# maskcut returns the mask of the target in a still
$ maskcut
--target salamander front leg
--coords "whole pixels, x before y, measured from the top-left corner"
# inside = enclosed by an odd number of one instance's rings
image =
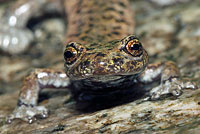
[[[66,72],[49,69],[37,69],[33,72],[29,75],[29,76],[25,78],[23,87],[22,88],[19,95],[19,98],[17,106],[14,111],[8,118],[8,123],[11,123],[11,121],[17,118],[21,119],[30,123],[32,123],[35,119],[36,121],[36,116],[41,116],[39,117],[44,118],[48,116],[48,110],[43,106],[38,106],[37,107],[39,94],[41,90],[47,87],[59,88],[64,87],[68,87],[70,83],[69,79],[65,73]]]
[[[141,74],[138,79],[140,82],[147,83],[153,82],[156,80],[160,80],[160,85],[156,87],[153,88],[150,92],[150,97],[152,100],[159,99],[162,95],[167,94],[171,94],[175,96],[177,96],[181,95],[183,89],[196,89],[197,87],[198,86],[194,83],[189,81],[184,81],[180,78],[180,74],[179,70],[176,66],[174,62],[173,62],[167,61],[169,62],[149,64],[145,71]]]

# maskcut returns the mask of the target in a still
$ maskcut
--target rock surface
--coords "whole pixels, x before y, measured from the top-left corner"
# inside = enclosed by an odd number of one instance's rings
[[[28,51],[17,56],[13,56],[1,53],[0,60],[0,133],[27,134],[68,133],[73,134],[88,133],[118,133],[122,134],[139,133],[165,133],[170,134],[174,133],[189,134],[200,134],[200,89],[194,90],[184,90],[182,95],[177,98],[169,96],[161,100],[155,101],[145,101],[143,95],[133,101],[121,101],[120,105],[116,105],[105,109],[86,112],[77,109],[74,101],[70,99],[70,96],[67,90],[52,91],[46,90],[40,95],[44,98],[39,105],[44,105],[50,110],[50,114],[49,118],[37,121],[32,124],[28,124],[19,120],[15,120],[12,124],[7,124],[4,118],[12,112],[16,105],[18,94],[24,77],[34,68],[45,68],[49,67],[56,68],[63,68],[62,52],[63,48],[62,42],[64,39],[64,32],[65,24],[62,17],[45,19],[41,22],[36,24],[32,29],[36,36],[36,41]],[[142,41],[151,58],[150,62],[171,60],[176,62],[181,69],[181,73],[184,78],[197,82],[200,87],[200,11],[200,1],[194,0],[163,7],[157,4],[143,0],[131,0],[132,7],[136,14],[136,22],[137,24],[136,33]],[[0,14],[4,11],[6,6],[0,6]]]

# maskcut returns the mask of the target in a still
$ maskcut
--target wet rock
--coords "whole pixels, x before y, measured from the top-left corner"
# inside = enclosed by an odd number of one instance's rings
[[[154,3],[155,3],[160,6],[169,6],[174,4],[183,3],[192,2],[192,0],[149,0]]]

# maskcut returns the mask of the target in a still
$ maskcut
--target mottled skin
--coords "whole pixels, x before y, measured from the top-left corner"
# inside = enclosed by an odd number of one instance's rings
[[[180,95],[182,89],[189,88],[195,89],[196,88],[195,84],[188,82],[183,82],[180,78],[180,72],[173,62],[166,62],[150,64],[148,66],[148,55],[138,38],[130,34],[134,33],[134,21],[129,4],[127,0],[66,0],[64,5],[66,10],[68,22],[68,30],[66,36],[66,47],[64,51],[65,66],[67,70],[37,69],[30,74],[25,80],[19,96],[18,105],[14,112],[9,116],[8,121],[18,118],[22,119],[30,123],[34,120],[36,115],[40,115],[43,117],[47,117],[48,111],[44,106],[37,106],[39,93],[43,88],[50,87],[56,88],[69,87],[72,93],[77,92],[86,92],[106,94],[115,90],[122,90],[132,86],[135,84],[135,79],[138,82],[148,83],[153,82],[156,80],[160,80],[160,85],[149,91],[149,99],[157,99],[164,94],[172,94],[176,96]],[[38,9],[41,9],[40,4],[38,4]]]

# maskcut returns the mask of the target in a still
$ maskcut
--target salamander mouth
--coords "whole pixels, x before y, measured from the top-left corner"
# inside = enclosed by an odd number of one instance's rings
[[[71,81],[73,81],[72,83],[78,87],[80,88],[80,87],[87,90],[96,91],[100,91],[108,89],[110,90],[114,88],[115,89],[128,87],[133,84],[134,79],[140,74],[136,74],[134,75],[121,75],[109,76],[87,77],[89,78],[75,79]]]
[[[77,76],[74,77],[74,76],[71,78],[69,79],[76,80],[85,80],[99,82],[113,81],[123,78],[133,76],[137,76],[144,70],[140,70],[140,71],[132,73],[128,72],[124,73],[126,72],[121,73],[123,72],[118,73],[104,74],[92,74],[79,76],[75,77]]]

